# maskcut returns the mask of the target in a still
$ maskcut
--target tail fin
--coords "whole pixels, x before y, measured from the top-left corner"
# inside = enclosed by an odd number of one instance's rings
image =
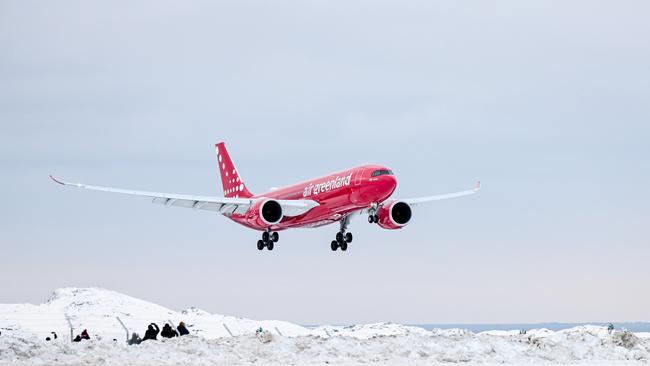
[[[221,176],[222,185],[225,197],[232,198],[249,198],[253,196],[248,190],[240,176],[239,172],[235,166],[228,152],[224,143],[220,142],[215,145],[216,149],[219,168]]]

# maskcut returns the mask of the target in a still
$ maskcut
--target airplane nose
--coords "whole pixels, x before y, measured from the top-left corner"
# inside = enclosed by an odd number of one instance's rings
[[[388,195],[387,197],[391,195],[395,190],[397,185],[397,181],[395,177],[392,175],[386,175],[382,177],[384,189]]]
[[[391,187],[392,188],[391,191],[394,191],[397,185],[397,181],[395,177],[392,174],[390,177],[389,175]]]

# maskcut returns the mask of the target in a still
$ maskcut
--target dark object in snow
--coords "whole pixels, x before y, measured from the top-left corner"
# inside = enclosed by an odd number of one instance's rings
[[[131,338],[129,339],[128,344],[129,345],[139,345],[142,341],[138,333],[133,333]]]
[[[90,340],[89,334],[88,333],[86,329],[84,329],[81,333],[74,338],[73,342],[79,342],[82,340]]]
[[[157,340],[157,335],[158,335],[160,331],[159,327],[155,323],[151,323],[145,333],[145,335],[142,341],[151,340]]]
[[[624,330],[625,331],[615,333],[612,338],[615,345],[623,347],[629,350],[635,347],[640,341],[638,337],[634,333]]]
[[[189,335],[189,331],[186,327],[184,322],[182,320],[177,327],[177,330],[180,336],[187,335]]]
[[[614,325],[611,323],[610,322],[607,328],[609,334],[610,333],[611,334],[614,329]]]
[[[170,324],[166,323],[163,327],[162,331],[161,331],[160,335],[165,338],[170,338],[177,337],[178,335],[177,331],[171,328]]]
[[[260,327],[256,330],[256,336],[261,343],[268,343],[272,341],[272,335],[268,330],[264,330],[262,329],[264,328]]]

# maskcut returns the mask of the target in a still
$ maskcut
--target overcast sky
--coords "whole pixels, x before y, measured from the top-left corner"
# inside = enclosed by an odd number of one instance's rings
[[[55,288],[66,286],[101,286],[180,310],[194,305],[210,312],[306,323],[409,322],[456,322],[621,321],[650,320],[650,147],[650,4],[646,1],[231,1],[39,1],[0,1],[0,252],[0,303],[43,302]],[[256,250],[259,234],[213,214],[150,204],[149,199],[76,190],[51,183],[50,172],[71,181],[168,192],[219,195],[221,191],[213,143],[225,140],[248,188],[257,192],[363,163],[381,163],[393,169],[399,181],[396,197],[410,197],[468,189],[480,178],[485,189],[478,195],[418,207],[408,228],[389,232],[358,218],[350,228],[356,238],[345,254],[328,248],[338,226],[286,231],[273,252]]]

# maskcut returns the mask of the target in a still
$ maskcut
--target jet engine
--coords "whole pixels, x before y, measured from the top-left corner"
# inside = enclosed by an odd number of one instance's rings
[[[405,226],[410,222],[412,215],[412,211],[410,205],[401,201],[391,201],[383,204],[377,213],[379,219],[378,221],[378,225],[383,228],[392,230],[399,229]]]
[[[280,203],[272,199],[263,199],[258,201],[249,208],[246,217],[249,224],[259,227],[268,227],[279,223],[283,218],[283,211]]]

